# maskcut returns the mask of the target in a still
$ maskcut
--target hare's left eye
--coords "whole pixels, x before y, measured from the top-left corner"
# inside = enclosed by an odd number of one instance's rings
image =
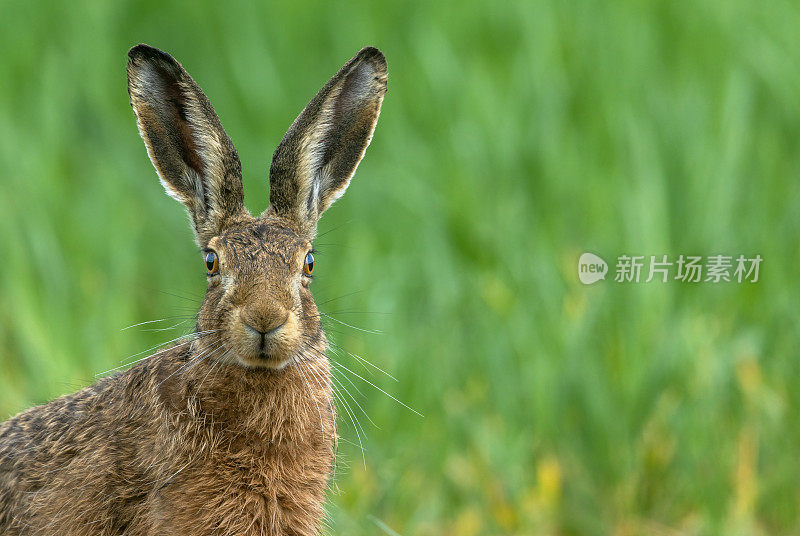
[[[219,271],[219,265],[218,258],[217,254],[213,251],[208,251],[205,256],[205,262],[207,270],[207,275],[216,275]]]
[[[305,258],[304,265],[304,274],[310,277],[314,269],[314,258],[311,252],[308,252]]]

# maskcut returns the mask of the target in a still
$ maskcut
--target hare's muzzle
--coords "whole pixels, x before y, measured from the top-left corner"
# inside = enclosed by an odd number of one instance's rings
[[[240,361],[247,366],[275,368],[281,368],[290,362],[298,348],[300,337],[296,316],[279,304],[271,307],[258,310],[249,308],[241,310],[238,316],[238,325],[233,329],[234,340],[237,347]]]

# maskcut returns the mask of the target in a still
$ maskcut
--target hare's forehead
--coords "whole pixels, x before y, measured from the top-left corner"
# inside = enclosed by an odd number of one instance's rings
[[[299,251],[309,246],[308,242],[297,235],[292,229],[276,224],[257,220],[243,225],[228,229],[218,237],[219,244],[223,247],[227,255],[239,259],[250,259],[255,260],[262,257],[279,257],[288,263],[297,256]]]

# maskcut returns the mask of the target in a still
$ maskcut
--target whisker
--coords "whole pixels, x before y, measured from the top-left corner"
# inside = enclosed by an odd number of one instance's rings
[[[312,360],[321,359],[327,360],[327,356],[311,346],[307,340],[300,354],[305,358],[298,363],[301,367],[305,362],[309,371],[316,384],[322,388],[322,384],[326,385],[330,390],[332,397],[328,395],[327,400],[332,413],[335,417],[336,412],[333,406],[334,401],[341,405],[352,424],[358,439],[364,465],[366,468],[365,456],[365,452],[358,428],[356,424],[358,420],[353,418],[354,414],[350,410],[332,382],[333,378],[332,375],[325,378],[322,377],[322,373],[314,368],[310,364]],[[339,436],[334,430],[334,448],[338,451]],[[337,456],[334,463],[334,479],[336,475],[338,464],[340,461]],[[306,355],[305,350],[311,351],[318,356],[310,359]],[[347,442],[356,445],[349,441]]]
[[[209,351],[205,350],[205,351],[200,353],[196,356],[193,357],[180,367],[174,371],[161,381],[156,387],[158,387],[164,383],[167,380],[177,373],[178,373],[185,369],[187,366],[201,358]],[[211,344],[217,344],[219,340]]]
[[[198,366],[202,362],[212,357],[224,346],[224,342],[221,337],[216,341],[212,343],[213,348],[206,349],[199,359],[194,358],[187,364],[191,363],[189,367],[184,370],[184,373],[189,371]]]
[[[342,406],[350,419],[356,433],[359,443],[360,448],[362,455],[362,460],[366,470],[365,451],[359,430],[360,424],[358,421],[357,417],[355,417],[351,411],[350,406],[344,398],[340,396],[339,400],[342,404]],[[366,434],[365,437],[366,440]]]
[[[323,233],[318,235],[316,238],[318,239],[323,237],[326,235],[351,223],[351,220],[349,220],[333,228],[328,230]]]
[[[399,384],[399,380],[391,374],[357,354],[349,352],[340,346],[330,341],[329,340],[329,344],[340,350],[348,355],[357,359],[362,362],[367,364],[384,374]]]
[[[331,311],[327,314],[352,314],[375,315],[387,315],[392,314],[387,312],[373,311],[344,310],[339,310],[335,311]],[[321,314],[310,314],[303,317],[304,318],[318,318]]]
[[[167,320],[167,318],[160,318],[162,319],[158,319],[141,322],[134,324],[128,326],[120,329],[120,331],[124,331],[129,329],[143,325],[148,324],[163,322]]]
[[[383,393],[401,405],[405,407],[411,411],[424,418],[424,415],[419,412],[401,401],[395,397],[361,376],[348,368],[342,364],[331,359],[331,363],[335,364],[344,369]]]
[[[191,333],[175,338],[171,340],[154,346],[122,359],[124,360],[129,359],[151,351],[166,345],[168,345],[181,339],[189,337],[196,336],[196,339],[189,340],[176,345],[167,347],[155,353],[134,361],[126,363],[95,375],[97,377],[120,369],[132,365],[149,358],[154,357],[166,351],[182,346],[200,338],[204,335],[215,332],[220,330],[207,330],[209,331]]]
[[[175,297],[198,304],[202,303],[202,299],[199,295],[195,297],[189,296],[188,297],[183,295],[162,290],[157,290],[157,292]]]
[[[356,391],[361,397],[365,397],[364,393],[359,389],[356,385],[346,374],[342,374],[342,377],[344,377]],[[340,369],[335,368],[334,364],[331,365],[334,366],[333,370],[337,371]]]
[[[325,434],[324,436],[325,430],[321,410],[312,389],[308,379],[303,371],[303,366],[297,366],[298,371],[302,377],[308,391],[310,397],[314,402],[317,409],[320,421],[320,429],[323,440],[324,441]]]
[[[162,328],[156,328],[142,329],[141,332],[156,332],[169,331],[177,328],[183,325],[187,322],[193,319],[187,319],[179,322],[171,326],[166,327]]]
[[[359,290],[344,294],[338,297],[329,299],[325,301],[321,302],[317,304],[318,306],[327,304],[331,302],[363,292],[363,290]]]
[[[383,333],[379,330],[372,330],[358,327],[347,323],[333,317],[327,314],[320,312],[320,315],[330,319],[338,323],[356,330],[368,333],[375,334],[380,334]]]
[[[355,398],[349,391],[342,383],[341,381],[338,381],[339,387],[345,390],[345,392],[351,399],[365,416],[369,421],[372,425],[379,429],[379,428],[375,423],[369,416]],[[336,382],[336,378],[334,376],[333,380]],[[350,381],[350,382],[355,388],[355,385]]]
[[[377,426],[353,396],[341,382],[337,382],[332,373],[330,378],[333,383],[330,384],[335,398],[341,405],[350,419],[361,445],[362,455],[365,465],[365,458],[363,446],[361,439],[361,434],[366,440],[367,435],[357,416],[355,411],[341,392],[342,389],[353,401],[372,424],[377,428]],[[321,353],[316,349],[312,347],[306,348],[324,358],[328,357]],[[345,378],[357,389],[359,393],[363,395],[349,378]]]
[[[209,369],[209,370],[206,374],[203,379],[200,383],[192,399],[192,404],[195,400],[200,391],[205,381],[209,375],[219,364],[221,369],[221,360],[215,360],[215,361]],[[221,342],[221,346],[225,351],[221,357],[225,358],[229,352],[223,341]]]
[[[325,392],[329,389],[331,389],[331,393],[333,394],[330,378],[326,380],[319,371],[311,367],[310,361],[306,361],[307,369],[312,378],[319,388]],[[330,396],[326,396],[329,407],[333,416],[335,416],[336,412],[333,406],[333,403]],[[299,364],[301,368],[303,364],[302,360]],[[336,435],[334,435],[335,439]]]

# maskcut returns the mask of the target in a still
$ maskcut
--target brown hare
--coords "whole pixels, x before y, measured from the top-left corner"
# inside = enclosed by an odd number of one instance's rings
[[[244,208],[240,162],[233,145],[204,93],[174,58],[154,48],[142,44],[130,49],[127,71],[130,99],[147,152],[167,193],[187,207],[209,282],[193,335],[163,349],[124,372],[103,379],[81,391],[28,410],[0,424],[0,535],[303,535],[319,533],[327,482],[333,466],[336,429],[326,340],[310,289],[314,264],[312,245],[319,217],[344,192],[370,142],[387,87],[387,64],[380,50],[365,47],[324,86],[292,124],[274,154],[269,173],[269,207],[257,218]]]

